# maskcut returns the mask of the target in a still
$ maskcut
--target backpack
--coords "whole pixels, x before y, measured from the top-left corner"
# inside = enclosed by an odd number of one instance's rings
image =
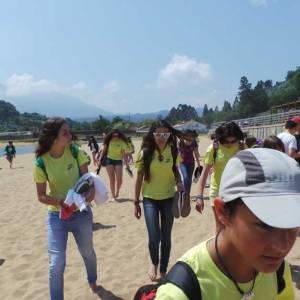
[[[73,157],[76,160],[79,171],[80,171],[80,168],[78,159],[79,151],[79,147],[74,144],[71,144],[70,146],[70,150]],[[41,156],[40,156],[36,159],[35,164],[36,166],[42,169],[45,174],[48,180],[48,175],[47,173],[45,164]],[[91,160],[89,156],[84,152],[86,156],[88,159],[88,164],[90,164]]]
[[[139,288],[135,294],[133,300],[154,300],[156,296],[157,290],[160,286],[167,283],[171,283],[175,285],[179,288],[184,292],[188,299],[193,300],[202,300],[201,292],[201,288],[198,280],[196,275],[191,267],[186,263],[182,261],[178,261],[170,270],[167,275],[165,279],[160,282],[156,284],[151,284],[145,285]],[[285,261],[283,261],[280,267],[276,272],[277,284],[277,293],[278,295],[284,290],[286,285],[283,275],[284,275]]]
[[[156,284],[145,285],[139,288],[135,294],[133,300],[154,300],[156,296],[157,290],[160,286],[167,283],[171,283],[175,285],[184,291],[185,295],[191,300],[200,300],[202,299],[201,295],[201,291],[198,280],[196,275],[190,266],[186,263],[182,261],[178,261],[170,270],[166,276],[166,278],[160,282]]]
[[[217,154],[217,152],[219,148],[219,143],[218,141],[214,141],[213,144],[213,163],[214,165],[216,160]],[[243,142],[241,140],[239,143],[239,149],[240,151],[245,149],[245,146]]]

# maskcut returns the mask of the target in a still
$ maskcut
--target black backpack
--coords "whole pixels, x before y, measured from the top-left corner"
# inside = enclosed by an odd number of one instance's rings
[[[193,300],[202,300],[201,289],[196,275],[191,267],[186,263],[182,261],[178,261],[170,270],[167,275],[165,279],[160,282],[156,284],[151,284],[145,285],[139,288],[135,294],[133,300],[154,300],[156,296],[157,290],[160,286],[167,283],[171,283],[175,285],[179,288],[184,292],[188,299]],[[283,275],[284,275],[285,262],[284,260],[280,267],[276,272],[277,282],[277,294],[280,294],[284,290],[286,285]]]

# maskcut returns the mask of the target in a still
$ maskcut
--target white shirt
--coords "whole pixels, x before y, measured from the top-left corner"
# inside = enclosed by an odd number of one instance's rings
[[[285,131],[277,135],[278,138],[283,142],[285,150],[286,155],[287,154],[289,153],[289,149],[295,149],[293,150],[297,151],[297,142],[295,136],[291,134],[290,133]]]

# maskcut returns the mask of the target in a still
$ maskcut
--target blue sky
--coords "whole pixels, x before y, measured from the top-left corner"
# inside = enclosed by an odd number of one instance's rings
[[[206,103],[210,106],[221,105],[225,99],[233,101],[238,89],[240,77],[244,75],[254,84],[258,80],[271,79],[275,82],[284,79],[286,72],[300,65],[299,58],[300,41],[299,36],[300,22],[299,18],[300,0],[162,0],[141,1],[119,0],[67,0],[21,1],[1,1],[0,20],[0,39],[1,43],[0,68],[0,96],[6,99],[39,94],[43,100],[42,95],[54,92],[77,97],[83,101],[115,113],[153,112],[162,109],[168,109],[181,103],[202,106]]]

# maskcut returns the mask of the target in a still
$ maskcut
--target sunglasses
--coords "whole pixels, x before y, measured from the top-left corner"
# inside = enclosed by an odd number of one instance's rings
[[[159,138],[168,139],[170,137],[171,133],[170,132],[164,133],[158,133],[154,132],[153,135],[155,138]]]
[[[226,140],[225,139],[224,144],[233,144],[237,143],[237,140]]]

